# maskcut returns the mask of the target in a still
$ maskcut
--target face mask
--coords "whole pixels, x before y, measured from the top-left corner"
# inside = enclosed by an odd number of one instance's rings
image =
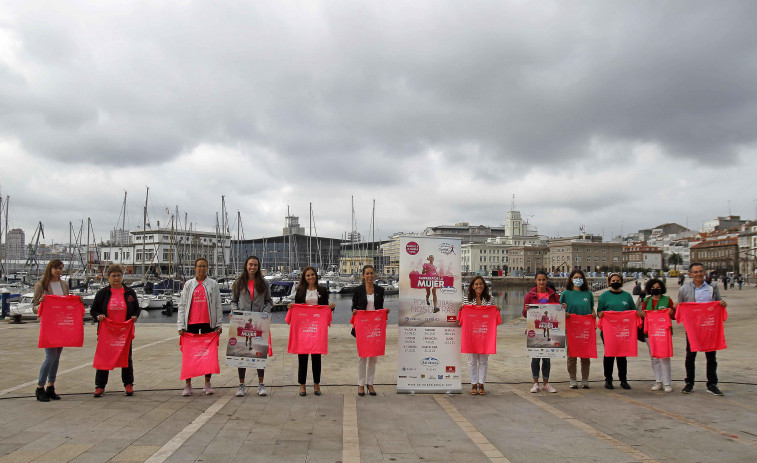
[[[611,288],[616,290],[621,288],[622,287],[622,283],[620,282],[614,282],[610,284],[610,286]]]
[[[651,294],[654,295],[661,295],[662,293],[661,289],[659,288],[655,288],[651,289]]]
[[[574,278],[572,281],[574,286],[577,287],[579,287],[583,285],[584,281],[582,278]]]

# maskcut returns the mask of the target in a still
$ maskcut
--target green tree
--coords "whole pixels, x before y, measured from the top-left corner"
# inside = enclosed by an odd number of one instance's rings
[[[681,254],[677,253],[673,253],[669,256],[668,261],[669,266],[670,264],[674,265],[674,270],[677,270],[677,265],[683,264],[683,257]]]

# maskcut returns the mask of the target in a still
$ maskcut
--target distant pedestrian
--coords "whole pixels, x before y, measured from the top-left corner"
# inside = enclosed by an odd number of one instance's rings
[[[216,281],[208,277],[208,261],[204,258],[197,258],[194,265],[195,278],[187,281],[182,291],[178,311],[177,323],[179,334],[182,335],[185,331],[194,334],[201,334],[210,333],[214,331],[220,334],[222,330],[222,319],[223,315],[220,297],[220,289]],[[203,391],[207,396],[214,393],[211,383],[211,374],[206,374]],[[182,393],[183,396],[192,396],[191,378],[186,378],[185,387]]]
[[[570,274],[566,284],[566,290],[561,293],[560,302],[566,310],[566,317],[573,315],[591,315],[596,318],[594,307],[594,298],[593,294],[590,290],[584,273],[579,269],[575,269]],[[570,389],[578,389],[577,376],[577,357],[571,355],[568,349],[567,368],[570,379]],[[588,381],[590,370],[590,358],[581,358],[581,386],[584,390],[590,388]]]
[[[723,286],[724,290],[728,290],[729,278],[727,274],[724,274],[722,278]]]
[[[743,286],[744,279],[742,274],[739,274],[737,280],[739,288],[739,290],[742,290],[742,286]]]
[[[526,318],[530,304],[550,304],[559,303],[559,299],[555,291],[548,286],[548,279],[545,271],[537,271],[535,279],[536,286],[532,288],[526,296],[522,313]],[[551,358],[531,358],[531,369],[533,382],[533,386],[530,390],[531,393],[537,393],[540,389],[539,380],[540,362],[541,364],[541,375],[543,383],[541,390],[556,394],[557,390],[549,384],[549,380],[551,367]],[[545,328],[545,336],[550,329]],[[542,317],[543,321],[549,321],[548,316],[546,320]]]
[[[67,283],[60,278],[63,270],[64,265],[62,261],[58,259],[52,259],[46,267],[41,281],[35,284],[34,288],[33,305],[34,314],[38,312],[39,306],[46,295],[50,295],[65,296],[69,295],[69,288]],[[59,400],[60,396],[55,393],[55,383],[60,358],[63,347],[53,347],[51,348],[45,348],[45,359],[40,369],[38,383],[35,394],[38,401],[47,402],[51,400]]]
[[[680,287],[681,286],[684,284],[685,280],[685,276],[683,272],[682,271],[679,275],[678,283]]]
[[[136,321],[141,311],[135,291],[123,284],[123,268],[119,265],[112,265],[107,268],[106,273],[109,285],[99,290],[96,294],[90,313],[93,319],[100,323],[106,318],[116,322],[124,322],[128,320]],[[132,349],[130,344],[127,367],[121,369],[121,375],[126,396],[132,396],[134,392],[133,386],[134,378],[132,356]],[[94,397],[103,397],[109,376],[109,370],[101,370],[97,369],[95,377],[95,388]]]

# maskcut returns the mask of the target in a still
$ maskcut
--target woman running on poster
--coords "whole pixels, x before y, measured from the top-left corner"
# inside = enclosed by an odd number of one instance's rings
[[[434,255],[428,255],[430,256],[426,259],[430,262],[423,264],[422,270],[422,274],[427,276],[434,277],[438,276],[436,268],[434,264]],[[429,288],[427,285],[426,290],[426,299],[427,305],[431,305],[429,298],[432,294],[433,298],[433,313],[437,313],[440,310],[437,304],[437,300],[436,287]]]

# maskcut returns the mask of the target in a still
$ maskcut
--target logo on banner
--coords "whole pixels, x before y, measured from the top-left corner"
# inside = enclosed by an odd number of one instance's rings
[[[419,252],[420,248],[417,242],[412,241],[407,243],[406,248],[406,252],[410,255],[415,255]]]
[[[447,322],[453,322],[457,321],[457,319],[455,315],[450,315],[452,316],[447,316]]]
[[[439,363],[438,359],[430,357],[428,357],[421,360],[421,364],[422,366],[431,367],[435,367],[439,365]]]
[[[529,338],[534,338],[535,336],[536,335],[534,330],[529,330],[528,335]]]
[[[453,294],[457,292],[457,289],[453,287],[445,287],[440,289],[440,291],[444,294]]]
[[[445,367],[445,372],[448,373],[455,373],[456,367],[454,366],[449,366],[449,365]]]
[[[440,381],[441,380],[443,379],[443,375],[437,375],[437,377]]]
[[[452,244],[446,243],[441,243],[438,249],[441,253],[446,255],[453,254],[454,254],[454,247]]]
[[[229,345],[233,346],[237,344],[237,342],[236,338],[230,338],[229,341]]]

